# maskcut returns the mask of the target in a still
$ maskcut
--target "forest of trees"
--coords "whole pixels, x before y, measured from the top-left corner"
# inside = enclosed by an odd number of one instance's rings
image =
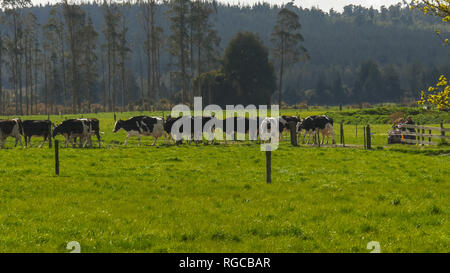
[[[161,109],[180,102],[191,103],[193,95],[203,95],[209,103],[238,103],[237,96],[245,98],[243,102],[264,101],[287,104],[329,105],[391,102],[408,103],[420,98],[420,90],[434,83],[441,74],[450,75],[449,50],[436,35],[436,28],[444,35],[450,33],[447,25],[437,18],[425,15],[402,4],[376,9],[350,5],[341,12],[300,8],[291,3],[284,6],[271,6],[265,3],[252,6],[237,6],[199,0],[172,0],[168,1],[142,0],[130,2],[98,1],[79,5],[65,0],[55,5],[31,6],[30,0],[0,0],[0,114],[20,115],[40,113],[44,114]],[[240,55],[225,52],[231,41],[243,33],[247,33],[250,42],[265,56],[267,52],[276,77],[276,86],[269,83],[252,86],[252,93],[244,88],[246,81],[227,82],[233,73],[228,71],[227,58]],[[299,21],[294,30],[299,32],[290,36],[301,51],[295,52],[285,47],[278,26],[282,9],[292,12],[286,16]],[[201,90],[210,79],[222,82],[214,88]],[[261,97],[250,101],[248,96]]]

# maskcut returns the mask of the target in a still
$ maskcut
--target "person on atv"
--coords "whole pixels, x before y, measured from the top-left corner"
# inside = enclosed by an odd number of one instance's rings
[[[408,117],[406,122],[404,123],[407,125],[415,125],[415,123],[412,119],[411,117]],[[407,131],[412,134],[415,134],[416,132],[414,128],[407,128]],[[414,135],[410,135],[406,136],[406,139],[413,139],[414,141],[415,137]]]

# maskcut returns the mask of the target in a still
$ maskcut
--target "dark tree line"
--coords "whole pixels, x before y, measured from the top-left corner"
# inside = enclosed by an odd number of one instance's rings
[[[193,96],[202,95],[207,103],[248,102],[331,104],[398,102],[416,99],[421,89],[435,82],[439,75],[449,73],[448,51],[434,34],[434,29],[441,29],[443,36],[450,30],[437,19],[400,5],[375,9],[349,5],[341,12],[299,8],[290,3],[284,6],[271,6],[264,4],[242,7],[197,0],[173,0],[161,2],[153,0],[120,3],[110,0],[76,5],[66,0],[55,5],[31,7],[29,0],[2,0],[0,15],[0,113],[18,114],[134,110],[167,107],[178,102],[191,103]],[[245,41],[241,48],[258,48],[261,57],[267,50],[269,64],[276,74],[276,84],[269,83],[249,84],[255,75],[229,68],[230,63],[239,63],[245,56],[231,52],[230,46],[238,41]],[[270,69],[259,74],[271,79]]]

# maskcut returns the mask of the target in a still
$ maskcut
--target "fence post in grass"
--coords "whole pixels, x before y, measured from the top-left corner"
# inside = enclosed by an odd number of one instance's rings
[[[296,124],[294,122],[290,122],[289,125],[290,129],[291,143],[292,146],[297,146],[297,139],[296,128]]]
[[[269,185],[271,182],[271,151],[269,150],[270,151],[266,151],[266,181]]]
[[[420,123],[417,123],[417,127],[415,131],[416,135],[416,145],[419,145],[420,143],[420,128],[419,130]]]
[[[428,138],[429,144],[431,144],[431,136],[432,132],[433,131],[429,130],[429,140]]]
[[[367,149],[367,141],[366,134],[367,126],[364,126],[363,129],[363,135],[364,145],[364,149]]]
[[[371,132],[370,125],[367,125],[367,129],[365,130],[367,130],[366,134],[367,138],[367,149],[371,149]]]
[[[345,141],[344,130],[343,121],[341,121],[340,126],[340,127],[341,143],[344,148],[345,146]]]
[[[59,175],[59,141],[57,140],[55,140],[55,146],[54,144],[55,148],[55,174],[58,175]]]
[[[442,129],[444,129],[443,122],[440,123],[441,132],[441,136],[445,136],[445,131]]]
[[[425,125],[422,125],[422,146],[424,145],[424,139],[425,129],[423,127]]]
[[[116,113],[114,111],[114,121],[116,121]]]

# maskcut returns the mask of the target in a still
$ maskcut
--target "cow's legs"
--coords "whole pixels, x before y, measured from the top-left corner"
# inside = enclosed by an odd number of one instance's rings
[[[17,144],[20,143],[20,144],[23,148],[23,145],[22,140],[20,134],[19,136],[15,136],[15,140],[16,138],[15,143],[15,147],[17,147]]]
[[[157,141],[158,137],[156,137],[155,136],[154,141],[152,145],[152,146],[156,146],[155,145]]]
[[[96,134],[98,141],[98,145],[100,149],[101,146],[101,138],[99,133],[97,133],[97,136]]]
[[[69,136],[66,135],[65,138],[65,148],[67,148],[70,141]]]
[[[127,134],[126,141],[125,139],[124,146],[127,146],[127,143],[130,136],[130,134]]]
[[[47,138],[47,136],[45,136],[43,137],[43,141],[40,145],[39,148],[42,148],[43,144],[46,142]],[[31,142],[30,145],[31,147]],[[31,140],[31,137],[30,138]]]

